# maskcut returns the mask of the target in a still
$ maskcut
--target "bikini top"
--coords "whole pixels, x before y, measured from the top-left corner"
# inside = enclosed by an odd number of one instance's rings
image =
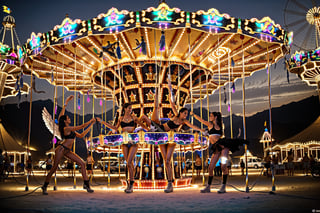
[[[215,134],[222,135],[222,129],[218,130],[217,130],[213,127],[214,128],[210,129],[208,133],[211,135]]]
[[[67,139],[73,139],[77,136],[76,135],[74,131],[71,131],[69,135],[65,135],[64,138]]]
[[[168,127],[171,129],[175,129],[179,127],[180,125],[175,124],[172,120],[169,120],[167,123]]]
[[[120,124],[121,128],[130,127],[134,127],[135,125],[135,123],[133,119],[132,121],[128,123],[121,121]]]

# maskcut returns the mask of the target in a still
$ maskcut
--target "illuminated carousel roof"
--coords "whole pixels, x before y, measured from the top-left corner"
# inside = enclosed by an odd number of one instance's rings
[[[157,8],[151,7],[145,10],[137,11],[118,10],[114,8],[89,20],[72,20],[67,16],[62,23],[46,33],[32,33],[31,37],[23,47],[28,57],[27,61],[28,67],[25,72],[33,71],[36,76],[50,81],[54,77],[54,85],[63,86],[71,90],[80,91],[83,95],[89,92],[97,98],[102,98],[108,100],[116,99],[117,103],[121,102],[132,102],[134,110],[152,108],[154,100],[154,88],[159,85],[161,107],[169,109],[167,77],[170,71],[174,91],[181,106],[198,100],[213,92],[217,88],[244,75],[249,77],[253,72],[266,68],[267,63],[274,63],[286,54],[292,37],[277,24],[268,17],[259,20],[255,18],[249,19],[234,18],[226,14],[221,14],[216,9],[202,10],[195,12],[182,11],[178,8],[170,8],[166,3],[161,3]]]
[[[304,81],[310,86],[317,86],[317,83],[320,82],[320,48],[317,48],[317,49],[309,51],[297,51],[291,56],[290,60],[286,62],[287,65],[287,69],[291,72],[296,74]]]
[[[19,56],[15,52],[9,51],[10,49],[7,45],[0,43],[0,53],[1,57],[0,64],[0,88],[3,88],[2,96],[0,90],[0,100],[7,97],[12,96],[16,96],[18,92],[17,88],[16,87],[17,79],[19,84],[20,84],[19,78],[22,76],[21,71]],[[21,94],[27,94],[30,86],[25,83],[23,83],[23,85],[20,89]]]
[[[11,47],[8,45],[0,42],[0,100],[9,96],[13,96],[17,95],[18,91],[16,84],[22,76],[21,71],[21,67],[20,67],[23,62],[25,54],[20,46],[15,47]],[[12,16],[8,15],[8,16],[4,17],[2,24],[3,24],[2,33],[2,41],[5,37],[5,31],[10,30],[12,35],[13,30],[15,33],[15,20]],[[20,87],[20,94],[27,94],[29,87],[26,83],[22,83]],[[13,40],[13,38],[10,39]]]

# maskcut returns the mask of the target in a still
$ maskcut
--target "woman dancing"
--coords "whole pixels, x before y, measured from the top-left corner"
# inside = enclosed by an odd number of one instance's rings
[[[150,120],[146,115],[142,115],[140,118],[146,122],[151,128],[151,131],[163,132],[167,132],[171,130],[176,131],[183,125],[185,124],[191,128],[200,131],[204,131],[196,126],[191,124],[187,119],[188,113],[188,108],[181,108],[178,112],[173,100],[173,96],[171,92],[172,91],[171,84],[171,79],[169,74],[168,79],[168,84],[170,92],[169,93],[169,101],[171,105],[174,115],[169,121],[163,124],[160,124],[159,104],[158,101],[157,88],[155,94],[155,99],[153,112]],[[163,191],[167,193],[173,192],[173,175],[171,163],[171,159],[175,148],[175,143],[171,144],[159,145],[163,159],[165,160],[166,169],[167,173],[167,179],[168,181],[167,188]]]
[[[121,127],[123,132],[133,133],[135,129],[135,124],[139,125],[143,128],[147,130],[149,129],[137,118],[137,117],[132,114],[132,107],[130,103],[124,103],[121,112],[121,114],[116,125],[116,126],[111,125],[103,121],[99,118],[97,118],[97,121],[100,122],[109,128],[118,131],[118,128]],[[129,172],[129,185],[127,181],[127,187],[125,190],[126,193],[132,193],[133,191],[134,177],[134,165],[133,160],[135,156],[138,149],[138,144],[132,144],[129,140],[129,144],[122,144],[122,151],[125,159],[127,163],[127,167]]]
[[[228,174],[228,170],[227,165],[228,155],[229,151],[233,152],[239,149],[239,146],[243,145],[248,143],[248,141],[241,139],[232,139],[220,138],[223,134],[222,127],[222,120],[220,112],[214,112],[210,113],[209,122],[202,119],[191,111],[190,115],[194,116],[197,120],[209,127],[209,140],[212,145],[213,143],[212,150],[213,148],[213,153],[210,161],[209,170],[208,184],[205,188],[201,190],[201,193],[209,193],[211,184],[213,179],[213,172],[217,162],[221,157],[221,166],[223,175],[222,178],[222,184],[217,193],[226,193],[226,185]]]
[[[57,169],[58,165],[60,161],[63,156],[67,157],[81,166],[81,171],[84,182],[83,188],[91,193],[95,191],[90,188],[88,177],[86,171],[85,163],[78,155],[71,151],[75,138],[75,137],[82,138],[87,134],[97,119],[93,118],[89,121],[81,125],[77,126],[70,126],[71,121],[69,117],[65,115],[65,108],[69,101],[73,99],[72,95],[66,99],[66,102],[61,111],[59,115],[59,129],[61,136],[64,140],[58,144],[55,150],[54,162],[53,166],[47,175],[45,179],[44,185],[41,187],[44,195],[48,195],[47,189],[50,179],[52,175]],[[89,127],[81,133],[75,132],[81,129]]]

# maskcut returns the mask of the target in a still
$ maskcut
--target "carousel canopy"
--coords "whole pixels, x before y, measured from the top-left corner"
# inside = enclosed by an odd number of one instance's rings
[[[25,53],[20,45],[15,46],[14,43],[10,46],[4,43],[6,32],[7,31],[11,32],[11,36],[10,40],[13,41],[14,37],[13,32],[15,32],[15,36],[17,36],[15,29],[15,19],[11,15],[7,15],[9,16],[4,17],[2,24],[3,26],[1,30],[2,36],[2,42],[0,42],[0,100],[9,96],[14,96],[18,94],[28,94],[29,86],[21,80],[22,76],[21,70],[21,66],[23,62]],[[9,35],[10,36],[10,33],[6,33]]]
[[[288,52],[292,38],[292,34],[288,33],[267,16],[259,20],[255,18],[249,19],[234,18],[215,9],[201,10],[194,12],[183,11],[178,8],[171,8],[165,3],[161,3],[157,8],[151,7],[145,10],[137,11],[130,11],[111,8],[106,12],[88,20],[71,19],[67,17],[58,25],[48,32],[42,33],[32,33],[30,38],[23,47],[27,66],[24,72],[29,74],[32,72],[40,78],[48,80],[54,85],[63,86],[70,90],[93,95],[97,98],[116,101],[118,105],[127,102],[132,102],[135,114],[149,113],[153,106],[156,86],[160,88],[159,97],[162,117],[168,117],[170,106],[168,98],[168,76],[170,76],[177,104],[183,106],[188,103],[193,103],[211,93],[216,89],[243,76],[249,76],[254,72],[266,68],[268,64],[275,63]]]
[[[0,148],[4,151],[8,152],[25,153],[26,151],[27,150],[17,143],[17,142],[6,130],[0,121],[0,135],[1,133],[0,142]]]
[[[309,51],[297,51],[291,56],[290,60],[286,61],[287,69],[291,72],[296,74],[304,81],[310,86],[317,86],[317,85],[320,81],[320,48],[317,48],[317,49]]]
[[[275,146],[281,146],[285,145],[289,143],[301,143],[305,144],[310,143],[315,143],[319,145],[320,145],[320,115],[315,122],[314,122],[308,127],[301,132],[292,137],[281,142],[277,145]]]

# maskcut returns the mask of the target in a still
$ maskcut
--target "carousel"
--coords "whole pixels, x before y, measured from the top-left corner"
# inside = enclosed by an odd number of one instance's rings
[[[0,99],[12,96],[18,96],[20,100],[22,94],[28,94],[29,90],[29,85],[23,82],[23,72],[21,72],[21,65],[23,64],[25,53],[22,48],[19,39],[15,30],[15,25],[16,27],[14,16],[8,15],[4,17],[2,23],[2,27],[0,32],[1,36],[0,49],[0,57],[1,55],[0,64]],[[19,44],[15,46],[15,40]],[[8,44],[11,43],[11,45]]]
[[[319,44],[320,34],[320,5],[315,2],[317,1],[307,1],[302,4],[298,3],[294,1],[287,1],[285,12],[285,18],[286,26],[296,33],[300,37],[293,42],[293,46],[297,49],[295,53],[291,55],[290,59],[286,59],[286,67],[289,72],[296,74],[301,80],[305,82],[310,86],[316,86],[318,91],[320,101],[320,48]]]
[[[319,2],[313,1],[306,1],[302,4],[294,1],[287,1],[285,11],[285,19],[287,27],[296,32],[297,38],[293,43],[297,50],[292,54],[290,58],[286,60],[286,65],[287,71],[296,74],[302,81],[306,82],[308,86],[317,87],[318,94],[320,99],[320,48],[319,44],[320,34],[320,16],[319,18],[320,7]],[[310,156],[313,155],[318,158],[318,151],[320,148],[318,140],[319,140],[319,136],[317,135],[319,123],[319,116],[314,123],[298,134],[272,147],[272,150],[276,150],[281,153],[281,160],[285,159],[289,150],[293,150],[295,154],[295,158],[294,161],[299,161],[302,159],[305,152]]]
[[[70,19],[67,15],[61,23],[48,32],[42,33],[32,33],[30,38],[22,48],[25,54],[23,70],[23,74],[45,79],[57,88],[59,86],[74,92],[74,113],[78,112],[77,105],[81,93],[83,97],[91,95],[100,100],[101,107],[113,103],[113,116],[117,107],[121,107],[125,103],[131,103],[134,114],[138,117],[144,114],[150,117],[153,109],[155,98],[159,99],[160,117],[164,119],[170,118],[173,114],[169,100],[169,93],[168,78],[170,78],[176,105],[178,109],[190,104],[192,110],[195,103],[200,102],[200,109],[205,108],[210,109],[210,96],[215,90],[219,90],[219,104],[221,112],[221,88],[227,85],[229,94],[229,100],[230,114],[232,114],[231,95],[231,86],[237,78],[244,78],[259,70],[266,69],[289,52],[292,34],[287,32],[268,17],[247,19],[235,18],[230,16],[215,9],[201,10],[194,12],[184,11],[178,8],[171,8],[163,1],[158,6],[139,11],[120,10],[113,8],[89,20]],[[184,152],[203,151],[208,148],[209,142],[207,137],[199,133],[185,132],[144,132],[116,134],[107,135],[102,133],[87,140],[88,149],[101,152],[116,153],[121,153],[120,145],[128,143],[138,143],[141,156],[141,165],[144,164],[145,153],[149,153],[147,158],[152,159],[148,171],[150,179],[146,180],[140,170],[139,181],[135,181],[135,188],[142,189],[151,189],[166,188],[166,176],[164,171],[164,180],[156,180],[155,158],[158,145],[169,143],[176,143],[175,152],[182,156]],[[174,183],[175,187],[181,187],[190,186],[192,178],[180,176]],[[155,88],[158,88],[158,97],[155,97]],[[106,120],[107,116],[102,113],[102,119]],[[57,94],[55,91],[55,105]],[[57,116],[53,113],[53,120]],[[205,98],[207,103],[202,103]]]

